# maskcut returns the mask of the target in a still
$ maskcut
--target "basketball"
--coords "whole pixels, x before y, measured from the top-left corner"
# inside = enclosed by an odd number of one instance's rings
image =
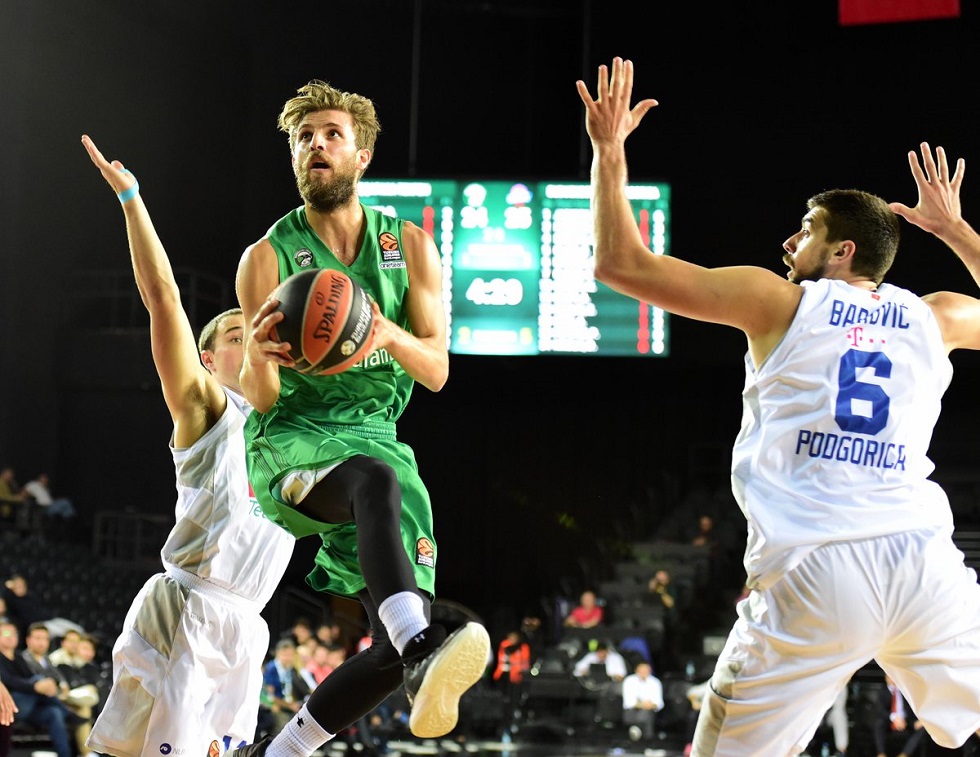
[[[359,361],[370,352],[373,321],[371,299],[364,289],[343,272],[331,269],[308,269],[292,275],[279,284],[272,294],[280,301],[277,310],[283,313],[284,319],[275,325],[276,339],[290,344],[290,356],[295,362],[295,370],[305,374],[327,375],[343,372]]]

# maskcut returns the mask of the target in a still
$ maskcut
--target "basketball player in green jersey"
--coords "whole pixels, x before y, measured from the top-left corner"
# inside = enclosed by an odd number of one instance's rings
[[[279,127],[288,134],[292,163],[303,205],[282,218],[242,256],[237,278],[238,297],[249,325],[241,385],[255,410],[246,428],[249,477],[266,516],[299,537],[318,534],[323,542],[307,582],[317,590],[360,599],[371,622],[373,645],[347,660],[316,688],[305,705],[275,739],[248,746],[235,754],[308,755],[381,702],[404,680],[412,706],[410,728],[417,737],[439,737],[456,726],[460,696],[482,676],[489,659],[489,638],[483,626],[468,622],[447,638],[443,627],[429,624],[437,557],[429,496],[419,476],[412,449],[396,439],[396,425],[416,381],[437,392],[449,377],[441,262],[432,238],[416,225],[382,215],[358,202],[357,183],[369,164],[380,127],[372,101],[314,79],[286,103],[279,117]],[[310,268],[332,268],[345,272],[373,297],[372,353],[342,374],[309,377],[294,371],[287,344],[276,341],[273,328],[281,319],[270,292],[291,273]]]

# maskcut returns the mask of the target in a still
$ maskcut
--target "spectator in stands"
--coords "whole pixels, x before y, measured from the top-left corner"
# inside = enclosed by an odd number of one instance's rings
[[[77,646],[77,657],[79,661],[77,665],[58,665],[60,669],[73,689],[82,687],[91,686],[97,691],[98,701],[93,707],[93,715],[97,715],[101,711],[102,705],[108,697],[111,681],[108,675],[103,675],[100,666],[96,661],[97,651],[97,644],[95,638],[88,634],[81,634]]]
[[[650,579],[648,583],[648,589],[650,597],[655,603],[659,603],[667,610],[673,610],[676,604],[676,599],[671,584],[671,575],[668,569],[664,568],[659,568]]]
[[[587,589],[580,596],[580,604],[572,609],[564,621],[564,627],[581,628],[593,628],[604,623],[604,608],[598,604],[597,596],[594,591]]]
[[[44,623],[34,623],[29,627],[25,642],[25,648],[20,655],[35,676],[54,679],[58,686],[58,699],[77,717],[72,723],[76,745],[80,755],[85,755],[92,751],[85,746],[85,742],[91,729],[93,709],[100,702],[97,688],[91,684],[83,684],[76,688],[72,686],[62,670],[50,660],[48,653],[50,649],[50,634]]]
[[[328,647],[322,643],[317,643],[312,655],[305,667],[308,672],[312,677],[314,682],[313,688],[324,680],[333,670],[335,666],[331,663],[329,651]]]
[[[692,537],[690,542],[692,546],[701,547],[705,548],[710,552],[714,552],[716,545],[716,534],[714,530],[714,520],[712,516],[707,514],[702,514],[698,520],[698,528]]]
[[[300,616],[295,619],[292,626],[289,631],[283,634],[283,638],[288,638],[293,641],[295,647],[308,644],[314,637],[312,622],[306,617]]]
[[[610,680],[620,682],[626,677],[628,670],[625,660],[619,652],[605,641],[598,641],[593,651],[588,652],[577,661],[573,669],[573,675],[577,677],[587,677],[593,670],[592,665],[603,665],[607,676]]]
[[[923,753],[928,736],[921,722],[912,711],[908,702],[891,677],[886,675],[877,697],[873,729],[875,747],[879,757],[886,757],[888,746],[894,741],[901,744],[900,757],[915,757]]]
[[[80,632],[73,629],[68,629],[61,638],[59,648],[52,651],[48,655],[53,664],[60,668],[64,666],[78,667],[84,662],[78,653],[78,646],[81,636]]]
[[[65,518],[73,518],[76,514],[76,510],[71,500],[66,497],[54,497],[50,490],[50,479],[48,473],[41,473],[24,485],[23,490],[35,504],[45,509],[47,515]]]
[[[71,500],[66,497],[53,497],[49,487],[50,482],[48,474],[43,472],[23,486],[23,490],[35,507],[39,508],[47,520],[49,528],[56,520],[58,524],[58,536],[62,535],[65,524],[76,516],[76,510]]]
[[[531,649],[519,630],[511,630],[500,643],[497,650],[497,662],[491,678],[497,683],[502,693],[503,717],[501,728],[506,733],[511,731],[523,699],[525,677],[531,666]]]
[[[316,638],[322,643],[330,647],[337,644],[348,647],[344,640],[342,630],[338,622],[334,620],[329,620],[319,623],[315,630]]]
[[[675,664],[674,653],[676,640],[683,631],[678,630],[683,625],[672,584],[672,575],[666,567],[660,567],[650,579],[647,586],[648,591],[647,598],[654,606],[659,606],[663,608],[663,634],[659,644],[655,643],[654,637],[649,639],[652,660],[657,666],[656,670],[661,672],[670,668]]]
[[[29,626],[25,639],[25,648],[20,652],[21,656],[35,675],[54,679],[59,684],[59,697],[63,700],[70,687],[67,681],[61,672],[48,656],[50,648],[50,635],[45,624],[36,621]]]
[[[521,632],[524,639],[528,644],[530,648],[532,660],[536,660],[542,651],[543,646],[547,644],[547,640],[544,632],[542,628],[542,621],[540,617],[533,615],[529,615],[522,618],[521,625]]]
[[[273,713],[273,723],[270,732],[273,736],[279,733],[300,708],[311,691],[296,666],[296,645],[293,640],[288,638],[279,640],[276,646],[274,658],[265,666],[263,677],[263,686],[268,698],[268,708]]]
[[[16,623],[21,638],[26,637],[28,627],[33,623],[44,622],[50,633],[61,637],[70,629],[83,630],[78,624],[64,617],[55,617],[55,612],[39,597],[29,589],[27,579],[19,573],[15,573],[4,583],[3,594],[8,610],[8,617]]]
[[[328,655],[328,663],[335,669],[341,665],[346,660],[348,655],[346,647],[337,641],[327,645]]]
[[[0,520],[17,523],[18,519],[19,509],[24,506],[28,498],[16,481],[14,468],[4,465],[0,470]]]
[[[53,678],[35,674],[17,652],[19,641],[19,632],[16,625],[8,619],[0,619],[0,679],[9,690],[18,709],[17,720],[30,723],[46,732],[58,757],[74,757],[74,750],[71,745],[67,723],[73,715],[58,698],[59,690],[58,682]]]
[[[634,672],[623,679],[622,694],[623,722],[629,726],[630,739],[638,741],[642,738],[647,741],[653,740],[655,733],[656,713],[664,708],[663,689],[661,681],[654,676],[651,665],[646,662],[641,662],[635,666]]]

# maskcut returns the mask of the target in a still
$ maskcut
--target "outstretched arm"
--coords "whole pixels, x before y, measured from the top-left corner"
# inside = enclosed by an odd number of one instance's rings
[[[618,57],[613,60],[611,69],[600,65],[596,99],[591,96],[584,82],[578,81],[576,85],[586,110],[586,126],[594,151],[592,170],[595,277],[617,291],[685,317],[737,327],[747,334],[754,359],[764,357],[789,326],[801,296],[801,288],[764,268],[741,266],[710,269],[671,257],[653,254],[642,241],[626,192],[628,175],[624,141],[637,127],[644,116],[658,103],[653,99],[642,100],[631,108],[630,104],[633,82],[633,64]]]
[[[918,203],[912,208],[898,202],[889,203],[893,211],[915,225],[933,234],[947,245],[963,261],[976,283],[980,284],[980,236],[961,216],[960,190],[965,173],[965,160],[958,159],[954,173],[950,176],[947,157],[943,148],[937,146],[935,159],[927,142],[920,144],[922,165],[914,151],[909,151],[908,160],[918,191]],[[954,292],[944,291],[925,296],[923,300],[932,308],[941,330],[948,351],[959,348],[980,349],[980,301],[976,297]]]
[[[934,159],[928,143],[924,142],[920,145],[922,156],[922,165],[914,151],[908,152],[908,160],[918,191],[918,202],[913,209],[899,202],[889,203],[893,211],[915,225],[933,234],[949,246],[964,263],[976,282],[980,285],[980,236],[963,218],[961,212],[960,190],[965,173],[965,160],[961,158],[957,160],[954,174],[950,176],[947,157],[943,147],[938,145]]]
[[[88,136],[82,136],[82,142],[93,163],[122,202],[135,280],[142,299],[150,315],[151,345],[154,362],[160,379],[165,400],[175,424],[175,444],[179,447],[189,446],[203,435],[224,410],[226,398],[220,387],[201,364],[193,331],[182,305],[179,290],[166,252],[157,234],[138,189],[135,177],[117,159],[109,163]]]

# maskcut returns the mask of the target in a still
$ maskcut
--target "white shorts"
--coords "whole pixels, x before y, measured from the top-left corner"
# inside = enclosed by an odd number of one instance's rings
[[[139,757],[150,754],[177,757],[213,757],[254,740],[262,680],[262,666],[269,647],[269,629],[255,604],[232,596],[208,584],[192,589],[171,575],[158,574],[150,578],[134,600],[113,650],[113,686],[86,744],[96,752],[126,757]]]
[[[822,717],[854,673],[873,659],[896,681],[932,738],[941,746],[955,749],[980,727],[980,595],[975,572],[964,565],[963,556],[947,535],[916,531],[858,541],[830,543],[815,550],[769,590],[755,591],[738,605],[738,618],[719,658],[699,716],[692,754],[697,757],[779,757],[800,754],[808,745]]]

